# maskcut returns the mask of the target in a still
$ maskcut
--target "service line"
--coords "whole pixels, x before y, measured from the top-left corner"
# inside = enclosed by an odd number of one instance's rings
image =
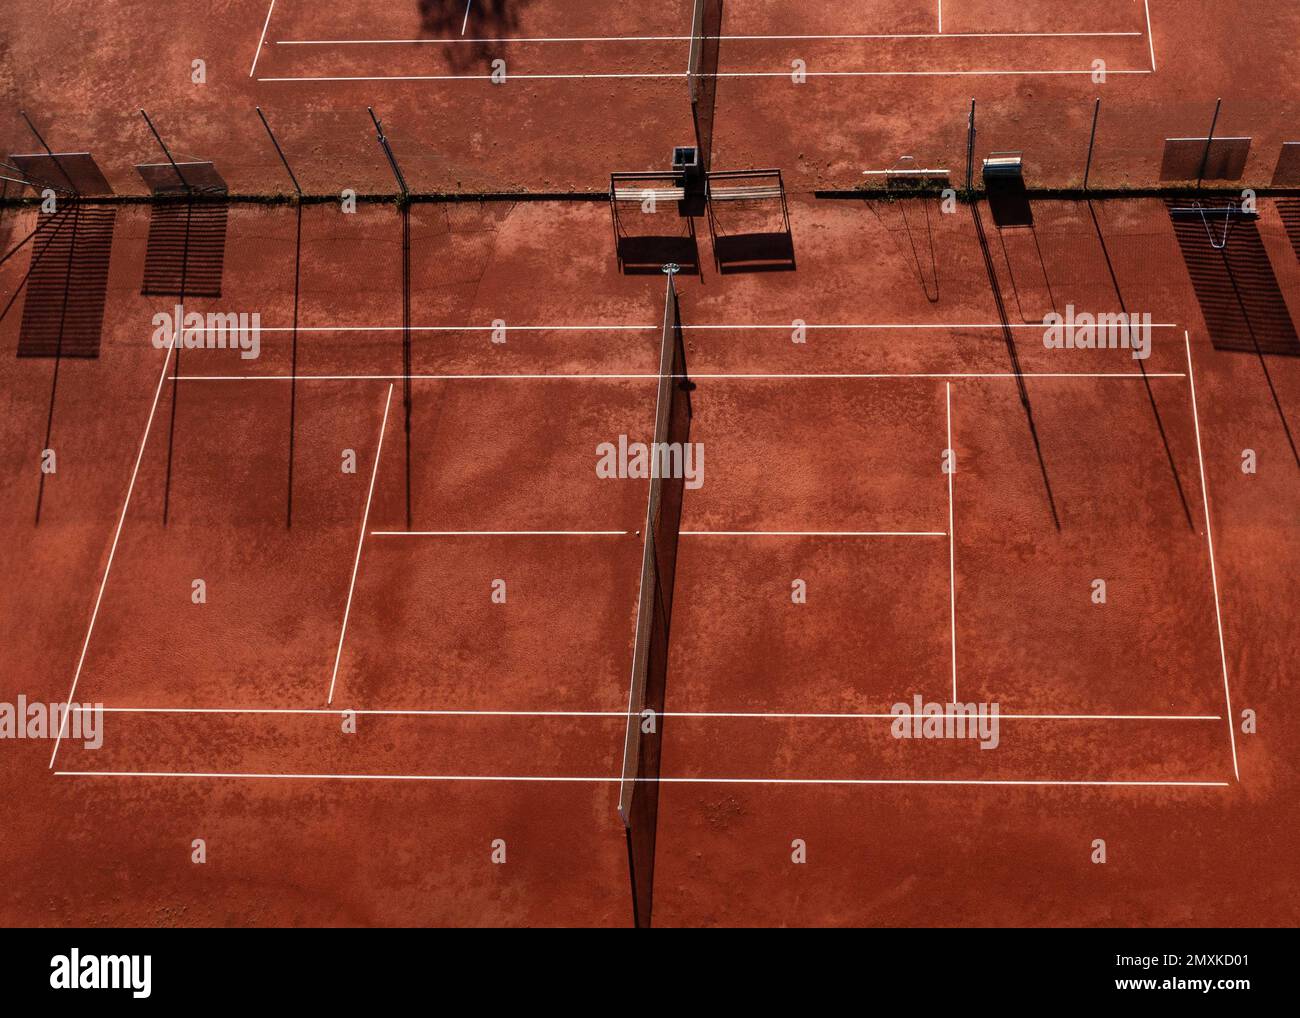
[[[941,30],[933,33],[845,33],[825,34],[721,35],[714,38],[723,43],[751,41],[844,41],[957,39],[1044,38],[1108,38],[1141,37],[1143,33],[1138,31],[1052,32],[992,32],[946,33]],[[475,45],[613,43],[631,42],[635,43],[688,42],[694,40],[692,35],[643,35],[635,36],[503,37],[434,39],[428,38],[276,40],[275,45],[297,46],[425,45],[471,44]]]
[[[469,709],[299,708],[172,707],[101,707],[77,704],[72,711],[154,715],[291,715],[339,717],[345,715],[393,717],[490,717],[605,718],[626,720],[626,710]],[[659,715],[664,718],[695,719],[788,720],[895,720],[899,718],[926,717],[909,711],[899,713],[865,712],[687,711],[665,711]],[[1223,721],[1222,715],[1192,714],[1000,714],[998,720],[1067,721],[1135,721],[1139,722],[1170,721],[1216,722]]]
[[[818,779],[722,777],[670,777],[648,778],[630,777],[627,781],[672,784],[838,786],[871,786],[894,785],[940,786],[1110,787],[1183,787],[1208,788],[1229,787],[1229,783],[1220,781],[1176,780],[1101,780],[1005,779],[924,779],[840,778]],[[56,776],[80,777],[226,779],[263,780],[338,780],[361,781],[451,782],[619,784],[626,779],[615,776],[388,774],[286,773],[143,771],[57,771]]]

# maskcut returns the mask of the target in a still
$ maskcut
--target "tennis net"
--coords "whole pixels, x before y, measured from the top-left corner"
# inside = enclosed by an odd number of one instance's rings
[[[670,443],[683,455],[688,440],[692,414],[678,302],[673,277],[668,275],[657,397],[652,470],[646,525],[619,806],[619,812],[626,829],[635,923],[639,927],[650,926],[662,735],[674,579],[685,480],[680,469],[675,476],[665,476]]]
[[[720,41],[723,10],[723,0],[695,0],[693,14],[690,55],[688,69],[689,92],[701,163],[706,172],[710,167]]]

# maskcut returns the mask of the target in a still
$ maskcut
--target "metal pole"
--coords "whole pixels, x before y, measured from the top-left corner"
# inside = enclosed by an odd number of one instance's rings
[[[163,151],[187,194],[192,194],[193,189],[189,183],[184,177],[148,115],[144,110],[140,108],[140,113]]]
[[[976,101],[972,97],[968,121],[968,134],[966,180],[966,189],[968,201],[973,197],[973,160],[976,132],[975,122],[976,112]]]
[[[1090,171],[1093,155],[1101,101],[1099,97],[1095,100],[1094,111],[1084,177],[1083,180],[1083,189],[1086,193],[1088,189]]]
[[[74,196],[81,197],[80,193],[58,158],[49,147],[24,110],[19,110],[20,115],[24,120],[31,131],[63,176]]]
[[[383,132],[381,121],[377,118],[372,108],[368,106],[367,110],[374,124],[377,134],[377,139],[384,151],[391,168],[395,176],[403,198],[408,198],[409,194],[406,183],[387,139]]]
[[[281,148],[260,107],[255,107],[256,112],[264,127],[293,185],[298,198],[302,198],[302,190]]]
[[[4,175],[0,175],[0,180],[17,183],[21,185],[29,186],[38,191],[43,186],[52,186],[48,184],[43,185],[38,182],[25,178],[12,177]],[[59,190],[63,190],[61,187]]]
[[[1216,126],[1222,103],[1222,98],[1216,99],[1216,106],[1209,133],[1207,137],[1205,146],[1197,178],[1197,190],[1201,189],[1203,178],[1208,165],[1208,160]]]

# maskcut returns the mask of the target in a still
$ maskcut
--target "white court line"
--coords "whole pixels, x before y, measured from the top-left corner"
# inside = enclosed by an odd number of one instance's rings
[[[354,565],[352,572],[344,615],[327,699],[327,703],[332,703],[339,666],[351,608],[357,575],[368,523],[368,519],[386,426],[393,388],[390,384],[386,400],[365,507]]]
[[[765,380],[778,379],[801,380],[823,379],[834,380],[938,379],[1116,379],[1129,380],[1186,378],[1181,372],[1081,372],[1023,372],[839,373],[689,373],[690,380]],[[426,374],[401,374],[291,375],[179,375],[180,380],[191,382],[290,381],[394,381],[408,378],[412,381],[467,381],[610,380],[658,380],[659,375],[654,373],[615,372],[609,373]]]
[[[582,324],[578,325],[516,325],[499,327],[487,325],[430,326],[411,326],[408,331],[403,325],[381,326],[302,326],[295,329],[299,333],[332,332],[344,333],[363,332],[596,332],[628,331],[659,332],[662,327],[655,325]],[[805,330],[870,330],[874,331],[955,329],[1000,331],[1005,328],[1043,330],[1044,323],[936,323],[877,323],[805,323],[799,327]],[[686,331],[728,330],[733,331],[779,330],[790,333],[794,323],[773,324],[738,322],[734,323],[685,324],[680,327]],[[260,332],[294,332],[294,326],[261,326]],[[1179,323],[1153,323],[1150,328],[1182,330]],[[216,326],[194,331],[206,334],[219,331]]]
[[[301,326],[296,331],[300,333],[334,332],[343,333],[366,332],[510,332],[590,331],[597,332],[626,331],[657,331],[658,327],[649,325],[561,325],[491,326],[412,326],[408,329],[403,326]],[[262,326],[260,332],[295,332],[292,326],[276,327]],[[218,326],[193,331],[206,333],[219,331]],[[1152,326],[1171,328],[1175,326]],[[791,326],[781,326],[787,329]]]
[[[468,19],[472,5],[473,0],[467,0],[465,12],[462,27],[462,36],[464,36],[467,29]]]
[[[67,722],[68,710],[75,695],[91,637],[99,612],[124,523],[134,489],[163,386],[167,377],[168,368],[171,362],[174,343],[169,343],[157,384],[153,400],[130,479],[89,623],[75,670],[73,679],[48,767],[53,768]]]
[[[626,718],[626,711],[502,710],[476,709],[365,709],[343,708],[243,708],[101,707],[78,705],[71,711],[128,714],[236,715],[301,715],[337,717],[346,714],[362,716],[425,717],[540,717],[565,718]],[[680,712],[664,711],[659,716],[665,718],[697,719],[812,720],[891,720],[921,716],[913,713],[772,712],[700,711]],[[1222,721],[1221,715],[1117,714],[1000,714],[998,720],[1073,721]]]
[[[631,781],[670,784],[793,785],[870,786],[893,785],[956,786],[1110,787],[1229,787],[1229,783],[1220,781],[1132,780],[950,779],[786,779],[714,777],[627,778]],[[211,772],[143,771],[57,771],[57,776],[273,780],[319,780],[535,783],[623,784],[623,777],[519,775],[451,775]]]
[[[885,531],[692,531],[682,530],[679,535],[683,537],[939,537],[948,536],[943,532]]]
[[[708,36],[724,43],[747,41],[831,41],[959,39],[966,38],[1082,38],[1141,37],[1142,33],[1134,31],[1056,32],[990,32],[946,33],[941,30],[934,33],[861,33],[756,35],[750,34]],[[694,40],[692,35],[652,35],[645,36],[502,37],[433,39],[427,38],[393,39],[336,39],[276,40],[275,45],[297,46],[493,44],[560,44],[618,42],[684,42]]]
[[[1149,0],[1144,0],[1144,5],[1146,20],[1146,33],[1149,44],[1152,72],[1156,71],[1156,60],[1154,48],[1154,41],[1151,28],[1151,20],[1149,6]]]
[[[803,71],[803,77],[840,78],[905,77],[1092,76],[1096,71],[1089,69],[985,70],[924,71]],[[257,81],[269,83],[310,82],[421,81],[494,81],[493,75],[382,75],[261,77]],[[688,75],[681,72],[593,72],[586,73],[510,74],[507,80],[619,80],[686,79]],[[752,78],[790,78],[789,71],[767,72],[719,72],[712,77],[733,79]],[[1153,73],[1150,69],[1107,69],[1108,75],[1147,75]]]
[[[542,536],[629,536],[632,532],[621,530],[467,530],[465,531],[372,531],[369,536],[376,537],[449,537]]]
[[[819,324],[805,324],[801,327],[807,330],[911,330],[944,329],[1002,330],[1004,326],[999,323],[823,323]],[[719,324],[688,324],[681,326],[685,330],[791,330],[791,324],[767,324],[723,323]],[[1044,323],[1008,323],[1005,327],[1013,329],[1031,329],[1040,331],[1044,330]],[[1176,329],[1181,327],[1176,323],[1156,323],[1151,328]]]
[[[1185,331],[1185,340],[1190,392],[1193,410],[1199,467],[1205,518],[1207,545],[1209,552],[1221,664],[1224,685],[1226,714],[1235,776],[1239,782],[1240,777],[1235,739],[1235,726],[1230,694],[1228,671],[1215,557],[1212,535],[1210,511],[1202,449],[1189,335]]]
[[[260,56],[260,51],[264,43],[266,34],[268,29],[275,3],[275,0],[271,0],[258,44],[249,73],[250,78],[254,75],[258,60]]]
[[[956,634],[955,621],[955,550],[953,482],[956,463],[952,439],[951,382],[946,384],[946,399],[947,451],[950,458],[947,480],[948,506],[948,531],[950,578],[950,624],[953,703],[958,703]]]
[[[937,0],[938,28],[938,33],[943,34],[943,0]]]

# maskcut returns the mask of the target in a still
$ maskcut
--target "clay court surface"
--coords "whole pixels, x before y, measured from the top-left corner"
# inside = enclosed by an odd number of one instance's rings
[[[666,282],[660,271],[620,271],[608,201],[501,199],[500,192],[604,192],[612,170],[663,169],[671,147],[694,138],[685,84],[691,5],[531,4],[319,5],[209,4],[71,6],[9,32],[10,105],[29,108],[56,149],[92,152],[116,193],[143,195],[135,164],[160,160],[138,106],[187,159],[212,159],[237,197],[290,190],[252,106],[263,107],[309,195],[394,190],[364,107],[380,111],[412,191],[497,195],[410,205],[409,365],[403,360],[403,212],[395,203],[229,204],[220,297],[185,297],[187,310],[260,312],[262,354],[155,347],[151,318],[177,301],[144,294],[152,208],[113,204],[98,357],[18,357],[24,297],[0,320],[0,646],[0,699],[105,705],[103,747],[31,739],[0,744],[0,784],[15,819],[0,837],[0,918],[10,925],[631,925],[627,843],[619,813],[649,482],[596,478],[598,443],[654,436]],[[1077,187],[1097,88],[1085,71],[1099,54],[1116,73],[1100,94],[1117,109],[1093,170],[1102,186],[1156,186],[1165,137],[1202,135],[1222,94],[1222,134],[1253,137],[1242,180],[1267,186],[1294,127],[1295,14],[1194,3],[973,3],[920,3],[725,6],[712,165],[783,168],[794,256],[777,271],[729,271],[699,216],[693,265],[675,279],[705,485],[684,494],[664,705],[653,925],[1294,925],[1298,724],[1293,712],[1299,380],[1300,248],[1294,199],[1268,196],[1221,253],[1212,228],[1175,223],[1165,197],[1035,201],[1033,230],[999,230],[983,200],[945,212],[937,196],[821,198],[908,154],[961,175],[971,95],[988,109],[976,154],[1023,149],[1031,185]],[[1000,703],[1002,745],[892,739],[889,709],[913,698]],[[1150,312],[1153,352],[1044,349],[1042,316],[1067,307]],[[35,205],[10,203],[0,214],[5,252],[42,222]],[[0,264],[0,296],[21,293],[29,255]],[[7,152],[33,151],[22,122],[7,118]],[[503,52],[515,82],[481,80]],[[192,58],[208,60],[209,84],[188,83]],[[791,59],[825,74],[792,86]],[[44,448],[58,450],[58,473],[41,477]],[[1088,599],[1094,578],[1107,578],[1107,605]],[[644,230],[684,229],[672,210]],[[792,579],[807,581],[808,603],[791,603]],[[72,31],[79,60],[59,58]]]
[[[383,118],[413,192],[603,192],[610,170],[661,168],[672,145],[690,143],[693,122],[684,96],[692,22],[691,0],[646,5],[552,0],[441,0],[319,5],[295,0],[169,3],[165,18],[148,2],[46,3],[13,0],[7,57],[12,104],[36,113],[56,150],[92,150],[116,192],[144,193],[132,165],[160,158],[137,110],[144,106],[182,154],[216,161],[234,193],[287,193],[287,181],[252,108],[261,105],[281,135],[308,193],[391,192],[392,180],[364,110],[372,105]],[[773,1],[723,4],[717,51],[713,154],[718,167],[779,166],[795,190],[853,188],[864,170],[889,167],[906,154],[958,173],[965,162],[967,104],[976,96],[982,105],[976,155],[1022,150],[1032,186],[1077,187],[1082,180],[1094,97],[1104,100],[1091,183],[1095,186],[1150,186],[1160,180],[1162,139],[1205,135],[1217,96],[1226,98],[1218,135],[1253,138],[1249,180],[1257,186],[1272,182],[1280,143],[1292,140],[1300,107],[1294,91],[1277,85],[1300,77],[1300,13],[1287,4],[1226,4],[1203,0],[1029,0],[1011,5],[996,0]],[[21,121],[7,117],[0,131],[9,151],[33,151]],[[190,82],[195,59],[206,62],[207,85]],[[808,72],[804,85],[790,83],[795,60]],[[490,81],[496,59],[504,62],[506,84]],[[1108,72],[1104,85],[1091,80],[1098,59]],[[70,41],[78,59],[64,59]]]

